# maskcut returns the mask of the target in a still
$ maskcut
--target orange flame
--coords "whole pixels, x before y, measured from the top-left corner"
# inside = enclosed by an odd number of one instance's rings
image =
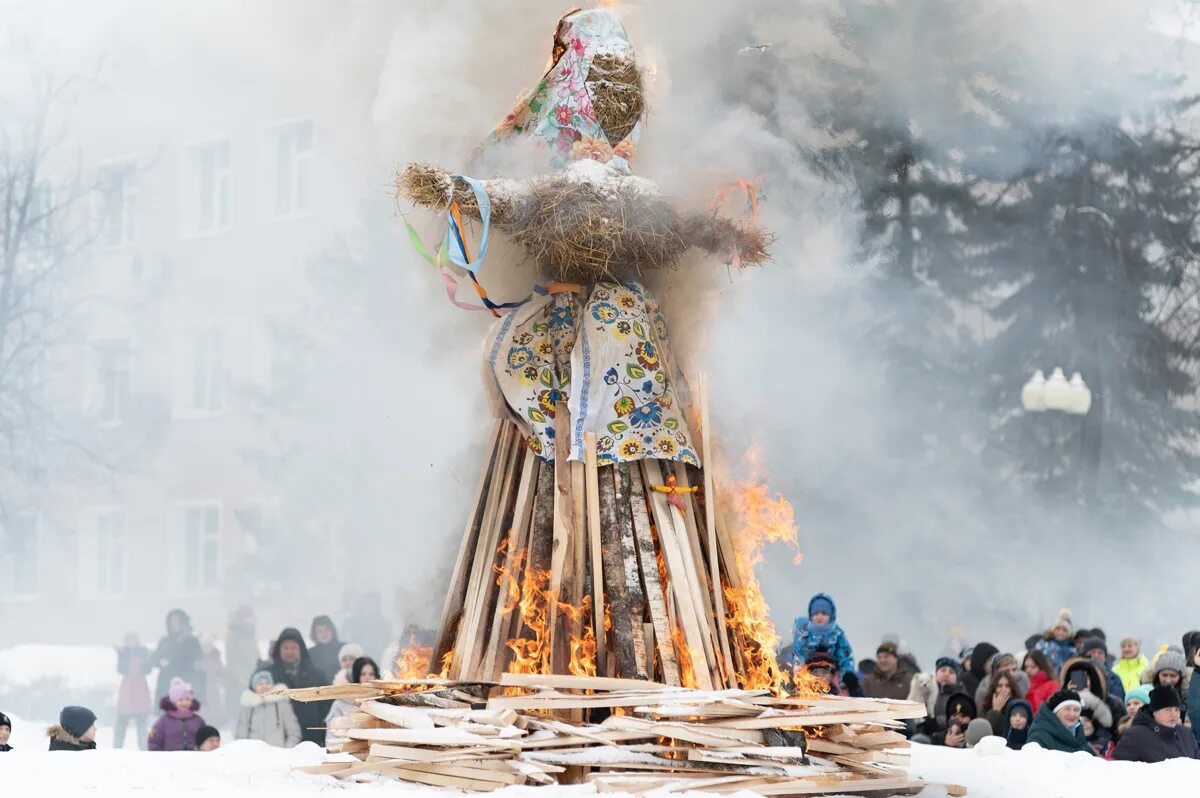
[[[728,585],[724,590],[727,607],[727,622],[740,646],[744,672],[738,676],[741,687],[751,689],[771,689],[781,694],[788,690],[789,675],[780,667],[775,654],[780,638],[769,618],[769,610],[754,570],[763,559],[763,549],[767,543],[780,542],[790,544],[796,551],[793,562],[799,566],[802,556],[799,550],[794,512],[789,502],[781,496],[773,496],[763,480],[763,467],[758,449],[751,449],[745,457],[750,475],[746,481],[732,481],[722,495],[725,506],[732,508],[738,522],[738,534],[733,536],[735,564],[742,585],[739,589]],[[825,692],[817,683],[821,681],[801,669],[790,675],[795,688],[809,694]]]
[[[447,677],[454,652],[450,650],[442,657],[440,671],[435,673],[430,670],[432,655],[432,647],[419,644],[416,640],[415,635],[410,635],[407,646],[401,651],[395,662],[395,674],[397,679],[401,680],[441,678]]]

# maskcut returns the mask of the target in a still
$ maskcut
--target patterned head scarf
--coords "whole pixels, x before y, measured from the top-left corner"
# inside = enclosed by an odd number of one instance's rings
[[[524,96],[488,137],[484,145],[490,145],[517,135],[529,135],[542,139],[549,147],[551,168],[561,168],[571,161],[589,158],[605,163],[618,172],[628,175],[640,133],[641,119],[620,142],[610,142],[595,114],[587,82],[593,60],[600,54],[633,60],[633,50],[623,26],[613,13],[605,9],[573,10],[560,19],[555,36],[551,65],[536,87]]]

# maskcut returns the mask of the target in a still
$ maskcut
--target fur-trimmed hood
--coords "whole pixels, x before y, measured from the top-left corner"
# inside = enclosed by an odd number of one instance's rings
[[[81,745],[81,740],[68,733],[61,725],[56,724],[47,728],[46,733],[49,738],[62,742],[77,745]]]
[[[190,717],[198,713],[202,703],[197,699],[193,699],[190,710],[185,714],[171,701],[169,697],[164,696],[159,703],[159,708],[163,711],[175,717]]]
[[[240,702],[242,707],[254,709],[267,704],[273,704],[289,700],[286,696],[269,694],[264,696],[250,690],[246,690],[242,693]]]

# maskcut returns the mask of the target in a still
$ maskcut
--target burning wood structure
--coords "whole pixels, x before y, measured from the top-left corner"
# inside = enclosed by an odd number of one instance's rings
[[[639,73],[623,28],[609,10],[571,12],[559,22],[549,72],[488,140],[492,143],[518,134],[543,139],[557,173],[514,188],[513,181],[480,181],[421,165],[400,171],[397,192],[426,207],[449,211],[448,238],[436,257],[419,247],[447,283],[452,300],[467,281],[497,320],[488,348],[489,383],[505,409],[490,430],[484,466],[469,506],[436,640],[431,647],[409,647],[395,664],[397,680],[288,691],[295,700],[353,699],[357,711],[331,722],[338,759],[307,770],[348,779],[383,774],[423,783],[486,791],[508,785],[593,781],[601,791],[643,792],[652,789],[754,790],[763,794],[909,791],[923,786],[887,765],[903,762],[902,720],[925,716],[921,704],[824,697],[804,673],[784,673],[774,657],[777,642],[754,572],[764,541],[795,538],[789,506],[757,487],[718,492],[705,379],[681,381],[663,315],[640,278],[673,266],[686,247],[731,251],[731,262],[762,263],[770,238],[756,223],[676,214],[650,183],[630,176],[644,106]],[[495,303],[479,279],[492,215],[526,249],[545,282],[522,302]],[[477,259],[470,256],[464,218],[484,226]]]
[[[503,674],[497,684],[432,680],[384,682],[289,691],[298,700],[353,699],[357,710],[335,721],[334,733],[341,741],[333,761],[299,770],[346,780],[383,775],[417,783],[483,791],[523,784],[593,783],[598,792],[701,791],[719,793],[747,790],[766,795],[873,793],[914,794],[927,785],[888,765],[906,764],[908,741],[895,730],[902,719],[924,717],[924,706],[915,703],[826,697],[781,698],[765,690],[700,691],[643,681],[593,677]],[[963,795],[961,788],[950,787],[949,794]]]

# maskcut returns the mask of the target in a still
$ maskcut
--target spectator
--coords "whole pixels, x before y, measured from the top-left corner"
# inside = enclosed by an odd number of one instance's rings
[[[350,683],[357,684],[367,681],[372,681],[380,678],[380,669],[373,659],[366,657],[357,658],[351,667]],[[340,743],[342,739],[335,736],[331,721],[336,718],[342,717],[354,709],[353,703],[343,699],[335,700],[326,718],[326,746],[331,747]]]
[[[855,667],[852,649],[843,631],[837,622],[836,605],[830,596],[822,593],[814,596],[809,602],[807,619],[796,618],[793,631],[793,653],[799,663],[805,663],[819,649],[831,654],[837,664],[837,674],[843,678],[855,672]]]
[[[85,707],[75,706],[66,706],[60,713],[58,724],[47,728],[47,734],[50,739],[48,751],[83,751],[96,749],[95,737],[97,731],[95,713]]]
[[[1150,683],[1153,687],[1166,686],[1174,688],[1181,699],[1181,705],[1187,704],[1188,696],[1188,687],[1185,677],[1187,673],[1186,660],[1180,647],[1171,646],[1160,652],[1153,664],[1153,675]]]
[[[1030,685],[1029,678],[1018,666],[1018,661],[1014,655],[1006,653],[998,653],[992,656],[990,665],[986,668],[988,674],[979,685],[974,695],[977,704],[984,715],[988,710],[983,707],[984,699],[992,687],[999,674],[1004,673],[1011,675],[1019,684],[1022,696],[1029,692]],[[1000,709],[1004,706],[1002,701],[995,709]]]
[[[1200,700],[1193,699],[1187,703],[1187,712],[1186,716],[1191,726],[1192,733],[1199,745],[1200,743]],[[1197,669],[1200,669],[1200,646],[1193,652],[1193,662],[1192,675],[1194,676]],[[1200,645],[1200,633],[1195,633],[1197,636],[1193,638],[1194,642]]]
[[[254,610],[250,606],[241,605],[230,614],[225,637],[225,666],[224,693],[227,717],[231,718],[239,716],[241,706],[240,699],[247,680],[252,673],[256,671],[261,658],[256,632],[256,622]]]
[[[809,658],[808,662],[798,667],[804,673],[822,683],[824,688],[816,684],[816,689],[820,692],[826,692],[831,695],[836,695],[856,697],[865,697],[861,686],[853,673],[848,675],[849,679],[838,682],[837,665],[832,656],[823,651],[817,651]]]
[[[275,686],[271,671],[261,670],[251,676],[249,689],[244,690],[240,698],[241,707],[236,730],[236,739],[248,739],[259,740],[276,747],[292,748],[302,740],[301,728],[290,700],[285,696],[269,694]]]
[[[955,661],[947,656],[936,660],[934,674],[919,674],[913,678],[907,700],[925,703],[927,717],[915,726],[916,730],[927,739],[914,739],[918,742],[931,742],[933,734],[944,731],[947,727],[946,704],[951,695],[962,690],[958,682],[958,667]]]
[[[886,641],[878,645],[875,672],[863,679],[863,688],[866,696],[873,698],[883,698],[899,700],[906,699],[910,690],[912,679],[912,674],[900,669],[898,646],[894,642]]]
[[[0,752],[9,752],[13,750],[11,746],[8,742],[10,738],[12,729],[12,722],[8,716],[0,711]]]
[[[1030,686],[1026,696],[1036,717],[1040,704],[1059,689],[1058,675],[1044,654],[1035,649],[1026,654],[1023,664],[1023,670],[1030,679]]]
[[[193,688],[181,679],[175,677],[169,686],[168,694],[159,701],[163,713],[156,721],[149,734],[149,751],[193,751],[197,749],[196,736],[200,729],[206,725],[204,719],[197,713],[201,703],[195,698]]]
[[[1029,729],[1033,716],[1033,709],[1027,700],[1013,697],[1003,709],[1004,723],[1002,730],[1002,735],[1005,739],[1008,748],[1018,750],[1024,745],[1028,738]]]
[[[160,640],[153,655],[155,664],[159,667],[155,695],[166,696],[172,679],[178,678],[189,683],[197,681],[200,674],[201,651],[199,643],[192,632],[190,618],[182,609],[172,609],[166,617],[166,633]]]
[[[986,642],[981,642],[973,648],[966,670],[962,675],[961,682],[969,695],[974,696],[982,683],[989,674],[992,658],[1000,652],[993,644]]]
[[[1141,683],[1140,675],[1149,663],[1140,650],[1140,639],[1131,636],[1121,640],[1121,658],[1112,669],[1120,679],[1126,693]]]
[[[1024,699],[1025,691],[1015,673],[1006,671],[995,674],[995,678],[991,680],[989,690],[984,696],[983,701],[978,704],[978,709],[982,717],[986,718],[992,726],[993,732],[996,736],[1003,736],[1005,721],[1004,711],[1009,702],[1013,699]]]
[[[1102,758],[1109,758],[1112,741],[1112,732],[1096,722],[1093,710],[1086,708],[1080,714],[1080,721],[1085,737],[1095,754]]]
[[[1140,709],[1127,733],[1119,741],[1113,753],[1113,759],[1153,763],[1175,758],[1200,759],[1200,750],[1195,739],[1181,723],[1179,693],[1168,687],[1157,687],[1150,691],[1150,703]]]
[[[1108,658],[1107,646],[1104,640],[1098,637],[1088,637],[1081,646],[1081,655],[1085,658],[1090,659],[1097,667],[1105,678],[1108,694],[1116,698],[1123,703],[1125,695],[1125,690],[1122,680],[1107,666]]]
[[[1095,755],[1084,735],[1080,719],[1083,707],[1079,693],[1064,689],[1056,692],[1044,702],[1036,714],[1028,736],[1028,742],[1037,744],[1048,750],[1067,752],[1085,751]]]
[[[1059,671],[1066,661],[1078,655],[1072,640],[1072,625],[1071,614],[1069,610],[1063,608],[1057,615],[1051,627],[1037,644],[1035,648],[1046,656],[1054,671]]]
[[[314,644],[309,652],[313,663],[317,669],[331,679],[339,669],[339,655],[342,644],[339,640],[336,628],[330,617],[326,615],[320,615],[313,618],[310,630],[310,636]]]
[[[932,737],[933,744],[959,748],[964,747],[966,742],[966,730],[971,721],[977,717],[977,710],[973,700],[967,693],[956,693],[947,700],[947,726],[945,730],[935,733]]]
[[[205,725],[196,733],[196,745],[198,751],[206,752],[216,750],[220,747],[221,741],[219,730],[211,726]]]
[[[117,647],[117,670],[122,676],[119,688],[116,708],[117,714],[113,744],[114,749],[123,749],[129,722],[134,722],[138,748],[145,750],[149,715],[151,711],[151,699],[147,678],[155,665],[150,651],[141,645],[137,633],[130,632],[125,635],[124,645]]]
[[[1150,685],[1139,684],[1126,693],[1125,714],[1118,723],[1114,733],[1114,740],[1118,742],[1128,730],[1141,707],[1149,703]]]
[[[349,682],[350,671],[355,660],[363,656],[363,651],[361,647],[353,643],[345,643],[339,651],[339,660],[340,668],[333,678],[332,684],[345,684]],[[778,660],[782,663],[786,660]]]
[[[206,701],[210,709],[209,721],[214,725],[219,726],[224,725],[226,720],[224,690],[225,686],[226,670],[219,650],[212,635],[204,634],[199,637],[202,655],[201,668],[203,675],[203,682],[207,687]]]
[[[272,647],[270,671],[274,682],[292,688],[315,687],[329,684],[329,679],[312,662],[300,632],[294,628],[286,628],[280,634]],[[299,702],[292,700],[292,707],[301,726],[302,740],[321,745],[324,739],[324,720],[329,711],[331,701]]]
[[[1064,666],[1061,677],[1062,689],[1069,689],[1079,693],[1083,709],[1092,709],[1096,721],[1110,731],[1124,713],[1123,701],[1110,700],[1107,690],[1107,682],[1098,664],[1090,660],[1082,658],[1073,658]]]

